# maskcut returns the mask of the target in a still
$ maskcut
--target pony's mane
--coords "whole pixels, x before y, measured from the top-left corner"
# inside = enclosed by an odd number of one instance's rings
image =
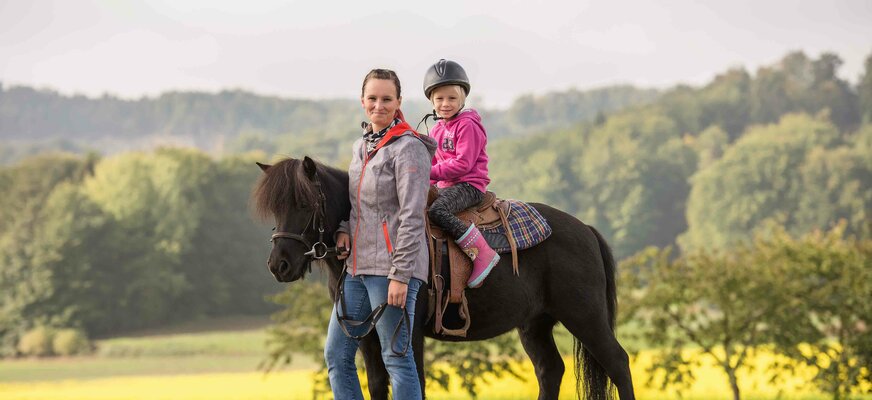
[[[316,195],[305,174],[302,160],[288,158],[278,162],[266,169],[257,182],[252,193],[255,214],[265,221],[271,216],[282,217],[292,210],[311,206],[316,203]]]

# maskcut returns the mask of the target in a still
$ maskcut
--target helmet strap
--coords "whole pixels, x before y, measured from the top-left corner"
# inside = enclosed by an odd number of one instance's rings
[[[438,115],[434,109],[432,113],[425,114],[421,121],[417,124],[416,129],[416,131],[418,131],[420,127],[421,123],[424,123],[426,128],[427,128],[427,133],[429,136],[429,127],[425,121],[429,118],[427,117],[432,117],[435,121],[441,119]]]
[[[435,109],[433,110],[432,114],[427,114],[427,116],[432,115],[433,115],[434,120],[438,121],[439,120],[449,120],[457,116],[465,107],[465,101],[461,106],[456,113],[449,117],[445,118],[442,117],[438,115]]]
[[[431,113],[425,114],[421,121],[416,125],[416,130],[419,130],[421,123],[424,123],[429,135],[429,127],[426,121],[428,118],[432,117],[434,121],[445,120],[449,120],[457,116],[465,107],[465,101],[456,113],[450,117],[446,118],[440,117],[434,108]]]

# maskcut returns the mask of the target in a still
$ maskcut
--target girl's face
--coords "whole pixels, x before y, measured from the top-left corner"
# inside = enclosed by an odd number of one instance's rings
[[[366,115],[372,124],[374,131],[379,131],[390,125],[394,118],[401,104],[401,99],[397,95],[397,89],[393,81],[382,79],[370,79],[366,84],[361,102]]]
[[[447,85],[435,88],[431,94],[431,99],[435,112],[442,118],[448,118],[452,117],[460,110],[463,105],[464,99],[462,87],[455,85]]]

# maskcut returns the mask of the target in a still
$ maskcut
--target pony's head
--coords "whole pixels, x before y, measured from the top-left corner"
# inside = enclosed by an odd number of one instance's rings
[[[288,158],[271,165],[256,163],[264,173],[257,182],[252,194],[252,199],[255,211],[259,217],[265,220],[273,218],[275,226],[271,241],[272,247],[267,263],[269,270],[279,282],[291,282],[302,278],[310,267],[312,261],[325,255],[328,243],[333,245],[333,237],[342,211],[341,202],[329,202],[324,193],[342,191],[340,185],[330,168],[319,165],[307,156],[302,160]]]

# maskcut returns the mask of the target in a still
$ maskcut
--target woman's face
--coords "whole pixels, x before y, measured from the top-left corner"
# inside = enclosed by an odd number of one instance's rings
[[[435,88],[431,94],[431,99],[435,112],[442,118],[449,118],[454,116],[459,111],[463,104],[464,99],[463,98],[462,88],[456,85],[448,85]]]
[[[372,124],[375,131],[378,131],[390,125],[394,118],[401,104],[401,99],[397,95],[397,89],[393,81],[382,79],[370,79],[366,84],[361,102],[367,116]]]

